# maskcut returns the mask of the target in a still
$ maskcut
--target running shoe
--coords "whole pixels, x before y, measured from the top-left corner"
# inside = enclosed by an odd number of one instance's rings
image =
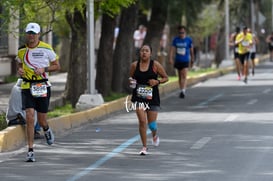
[[[241,76],[239,75],[238,74],[237,80],[241,80]]]
[[[45,132],[45,137],[48,145],[52,145],[54,142],[54,135],[51,129],[50,128],[46,131]]]
[[[179,96],[181,98],[185,98],[185,95],[183,91],[182,90]]]
[[[157,147],[157,145],[158,147],[160,142],[159,135],[158,137],[157,135],[153,137],[152,140],[152,144]]]
[[[244,79],[244,82],[246,85],[248,80],[246,76]]]
[[[147,150],[149,150],[145,147],[143,147],[141,151],[138,153],[141,155],[147,155],[148,154]]]
[[[27,153],[26,162],[35,162],[34,153],[33,151],[30,151]]]

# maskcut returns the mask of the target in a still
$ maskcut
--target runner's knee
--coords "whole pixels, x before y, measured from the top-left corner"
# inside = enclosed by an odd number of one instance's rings
[[[153,122],[148,123],[149,129],[152,131],[156,131],[157,129],[157,125],[156,121],[151,121]]]

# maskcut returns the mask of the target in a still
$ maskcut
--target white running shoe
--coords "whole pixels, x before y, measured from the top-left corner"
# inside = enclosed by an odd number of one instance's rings
[[[157,135],[153,137],[152,140],[152,144],[157,147],[157,145],[158,147],[160,142],[159,135],[158,137]]]
[[[46,140],[48,145],[52,145],[54,142],[54,135],[51,129],[49,128],[48,130],[44,132]]]
[[[33,151],[30,151],[27,153],[26,162],[35,162],[34,152]]]
[[[138,153],[141,155],[147,155],[148,154],[147,150],[149,150],[145,147],[143,147],[141,151]]]

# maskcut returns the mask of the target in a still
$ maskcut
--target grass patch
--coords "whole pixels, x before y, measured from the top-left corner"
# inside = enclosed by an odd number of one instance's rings
[[[199,69],[195,70],[191,69],[192,70],[188,71],[188,77],[192,77],[200,75],[200,74],[212,72],[218,69],[212,68],[201,68],[203,69]],[[178,76],[169,76],[169,81],[167,82],[173,82],[178,80]]]
[[[7,75],[4,79],[4,82],[7,83],[12,83],[17,81],[18,80],[18,76],[12,75],[8,76]]]
[[[104,99],[105,102],[109,102],[123,97],[127,95],[128,94],[122,93],[112,93],[114,92],[110,93],[110,95],[109,96],[105,96]]]
[[[6,128],[7,128],[6,116],[5,113],[1,112],[3,113],[0,113],[0,130],[2,130]]]
[[[54,110],[48,112],[47,116],[48,118],[52,118],[61,116],[73,113],[75,110],[73,109],[71,104],[66,104],[66,105],[59,107],[54,108]]]
[[[193,69],[188,72],[188,76],[191,77],[192,77],[205,73],[213,72],[214,71],[218,69],[215,68],[204,68],[200,69],[194,70]]]
[[[178,79],[178,77],[176,76],[168,76],[169,79],[167,83],[170,82],[177,81]]]

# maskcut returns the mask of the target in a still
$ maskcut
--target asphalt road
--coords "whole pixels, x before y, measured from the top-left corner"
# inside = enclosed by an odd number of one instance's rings
[[[200,83],[188,89],[186,99],[178,99],[178,92],[174,92],[162,99],[162,109],[159,114],[159,133],[161,141],[160,146],[156,148],[149,144],[149,154],[145,156],[138,156],[141,146],[138,135],[137,119],[133,111],[129,112],[125,110],[111,115],[95,123],[85,125],[66,134],[56,138],[56,143],[52,146],[47,146],[44,140],[36,140],[35,149],[37,163],[25,163],[26,147],[14,152],[0,154],[0,181],[72,181],[76,180],[83,181],[137,181],[141,180],[160,181],[273,181],[273,175],[273,75],[273,62],[265,62],[257,67],[255,76],[250,76],[248,84],[236,80],[236,74],[234,73]]]

